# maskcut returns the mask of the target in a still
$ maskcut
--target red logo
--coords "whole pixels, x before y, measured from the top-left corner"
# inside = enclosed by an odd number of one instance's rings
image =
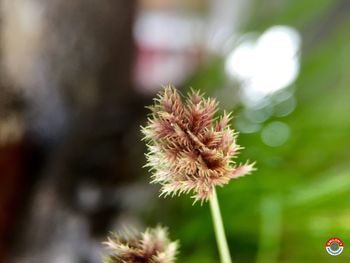
[[[343,251],[344,247],[343,243],[340,238],[334,237],[332,238],[330,238],[326,243],[326,250],[330,255],[335,256],[340,255]]]

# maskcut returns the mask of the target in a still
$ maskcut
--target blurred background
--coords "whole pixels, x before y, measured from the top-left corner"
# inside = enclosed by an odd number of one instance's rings
[[[0,262],[17,262],[90,263],[101,262],[101,255],[106,252],[101,245],[109,231],[116,231],[125,226],[133,226],[140,229],[160,223],[169,227],[171,238],[182,241],[178,262],[201,263],[219,262],[208,204],[192,206],[192,200],[187,196],[171,199],[158,198],[159,185],[149,185],[149,172],[143,168],[145,147],[139,127],[146,122],[147,111],[144,106],[149,105],[162,84],[173,83],[184,93],[192,87],[218,99],[222,109],[235,112],[232,124],[240,134],[238,143],[245,147],[240,158],[256,161],[258,170],[249,176],[232,182],[218,192],[230,247],[235,262],[278,263],[349,262],[350,226],[350,87],[350,2],[346,0],[315,0],[303,1],[281,0],[260,1],[256,0],[151,0],[129,1],[1,0],[0,7]],[[342,255],[333,258],[325,252],[325,242],[333,236],[343,239],[345,249]]]

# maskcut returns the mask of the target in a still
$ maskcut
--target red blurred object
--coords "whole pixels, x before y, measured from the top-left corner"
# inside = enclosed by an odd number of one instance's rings
[[[0,262],[5,262],[5,255],[9,245],[11,235],[14,225],[16,211],[19,204],[19,199],[21,191],[22,191],[24,175],[23,162],[23,147],[22,143],[13,144],[4,146],[0,146]]]

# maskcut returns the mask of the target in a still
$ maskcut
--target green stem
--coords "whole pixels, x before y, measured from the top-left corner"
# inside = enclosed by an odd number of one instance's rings
[[[213,220],[214,227],[217,243],[220,255],[221,261],[223,263],[232,263],[232,262],[226,238],[222,219],[221,215],[217,196],[215,188],[214,187],[212,195],[210,198],[210,204],[211,212]]]

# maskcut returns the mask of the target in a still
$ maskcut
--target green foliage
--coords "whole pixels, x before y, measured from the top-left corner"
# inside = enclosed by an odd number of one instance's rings
[[[235,253],[233,257],[236,262],[326,262],[330,262],[330,257],[325,250],[325,243],[329,237],[336,236],[342,238],[345,244],[349,244],[350,216],[349,204],[350,168],[348,164],[350,157],[350,123],[349,119],[350,105],[350,73],[350,47],[349,43],[350,17],[337,19],[339,1],[273,1],[269,4],[265,1],[257,1],[251,18],[246,25],[247,29],[260,32],[273,25],[282,24],[293,26],[300,30],[303,43],[300,74],[295,84],[297,106],[294,112],[286,117],[273,117],[288,124],[291,130],[291,136],[285,145],[273,148],[266,145],[261,141],[260,133],[241,134],[238,142],[246,148],[241,155],[243,159],[257,160],[258,171],[248,177],[232,182],[224,188],[218,190],[223,216],[230,245]],[[211,223],[210,215],[206,207],[192,207],[191,202],[185,199],[177,199],[171,203],[174,217],[169,228],[176,229],[177,236],[182,242],[180,262],[217,262],[217,255]],[[189,84],[195,87],[199,87],[209,94],[215,94],[215,90],[224,85],[222,61],[216,60],[195,75]],[[349,262],[350,256],[345,251],[335,262]],[[269,225],[269,221],[280,225],[277,229]],[[327,31],[323,32],[322,27],[329,22]],[[278,6],[272,8],[274,2]],[[331,17],[334,21],[326,21]]]
[[[285,24],[296,27],[301,33],[303,44],[300,73],[295,85],[297,104],[295,111],[286,117],[275,117],[267,122],[275,119],[287,123],[291,131],[291,136],[285,145],[273,148],[263,143],[259,132],[251,134],[241,134],[238,142],[246,148],[242,153],[242,158],[256,160],[258,171],[247,177],[232,182],[224,188],[218,190],[226,230],[235,262],[264,262],[307,263],[312,262],[325,263],[334,258],[336,262],[350,262],[350,254],[345,251],[340,257],[332,258],[325,252],[325,244],[328,238],[335,236],[343,239],[345,246],[350,243],[349,233],[350,227],[350,211],[348,207],[350,196],[350,166],[350,123],[349,119],[350,107],[350,76],[348,72],[350,67],[350,16],[329,23],[328,18],[337,16],[339,1],[316,0],[312,1],[289,1],[255,1],[252,16],[245,28],[254,31],[262,31],[272,25]],[[172,201],[169,209],[172,214],[170,229],[176,229],[178,239],[182,241],[181,252],[179,262],[218,262],[217,258],[214,233],[211,226],[210,215],[206,207],[192,207],[190,200],[177,199]],[[211,95],[225,83],[222,63],[216,60],[194,76],[190,84],[201,89]],[[320,27],[325,25],[329,27],[323,31]],[[234,94],[227,94],[235,101]]]

